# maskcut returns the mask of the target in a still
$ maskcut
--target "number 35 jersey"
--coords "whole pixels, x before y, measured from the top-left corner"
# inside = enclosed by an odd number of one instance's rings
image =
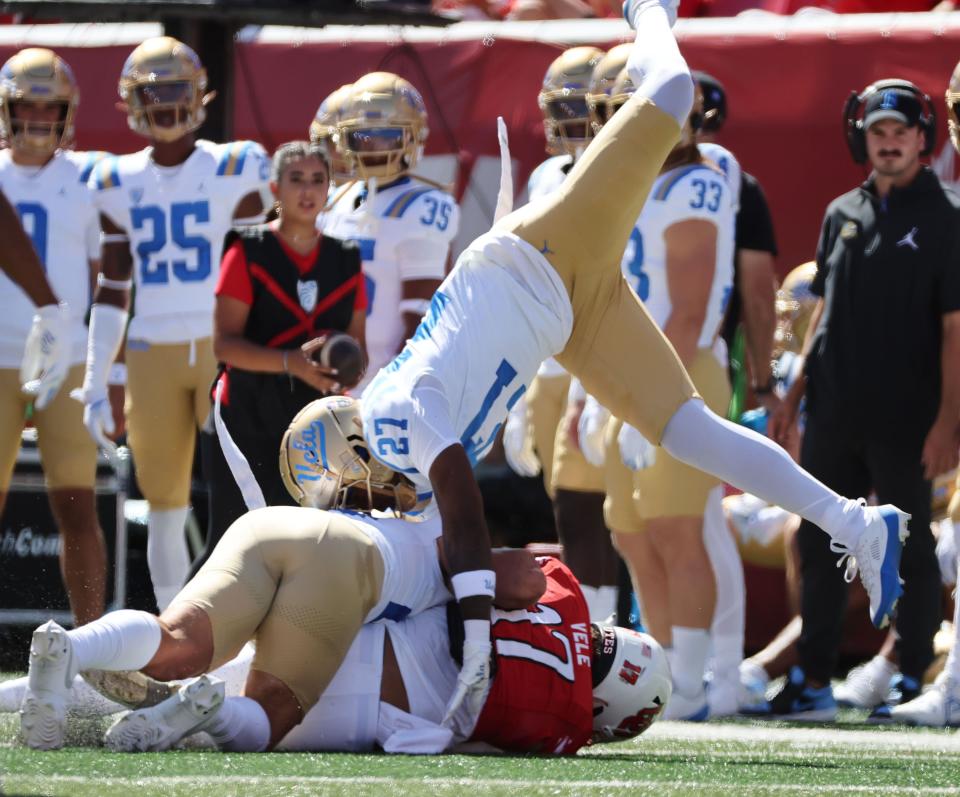
[[[69,305],[71,322],[72,364],[84,362],[87,336],[84,318],[91,299],[91,277],[89,261],[98,259],[100,246],[98,214],[86,182],[94,165],[105,153],[60,151],[42,168],[19,166],[13,162],[10,151],[4,149],[0,154],[0,187],[18,214],[25,231],[30,238],[55,293]],[[0,368],[19,368],[25,342],[35,310],[31,301],[6,275],[0,273]]]
[[[622,262],[624,276],[643,302],[658,325],[663,328],[672,311],[667,275],[667,252],[665,233],[673,224],[696,219],[711,222],[717,227],[715,267],[704,321],[698,341],[699,348],[712,348],[732,289],[736,205],[732,191],[724,174],[708,164],[695,163],[685,165],[661,174],[654,183],[648,200],[629,239]]]
[[[459,209],[453,197],[442,191],[410,178],[403,179],[378,191],[372,201],[368,201],[364,183],[356,183],[338,196],[333,207],[320,221],[324,234],[338,239],[356,241],[360,248],[368,298],[366,339],[369,361],[367,372],[369,380],[399,352],[404,339],[405,324],[399,306],[405,281],[425,279],[438,281],[444,278],[451,242],[459,229]]]
[[[98,209],[128,235],[136,290],[134,315],[128,335],[155,343],[179,343],[211,335],[215,288],[225,236],[232,226],[235,209],[242,198],[255,191],[265,195],[270,164],[264,149],[255,142],[243,141],[220,144],[198,140],[194,151],[184,163],[175,167],[161,167],[152,160],[150,147],[134,154],[111,157],[100,162],[89,179]]]

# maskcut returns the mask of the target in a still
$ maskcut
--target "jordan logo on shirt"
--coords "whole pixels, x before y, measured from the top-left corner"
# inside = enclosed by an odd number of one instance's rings
[[[914,226],[904,237],[897,242],[897,247],[908,246],[914,251],[918,251],[918,246],[915,240],[915,237],[918,232],[918,227]]]

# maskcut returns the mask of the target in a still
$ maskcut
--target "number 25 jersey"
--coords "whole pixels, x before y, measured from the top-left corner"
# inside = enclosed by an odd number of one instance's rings
[[[155,343],[179,343],[211,335],[215,288],[225,236],[232,226],[235,209],[241,199],[254,191],[264,196],[269,176],[269,161],[263,148],[255,142],[243,141],[219,144],[199,139],[193,152],[184,163],[174,167],[161,167],[151,159],[152,147],[133,154],[110,157],[100,162],[89,179],[98,209],[128,235],[136,290],[134,315],[128,335]]]

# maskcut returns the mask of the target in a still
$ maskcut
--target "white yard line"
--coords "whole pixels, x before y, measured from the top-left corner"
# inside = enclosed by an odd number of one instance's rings
[[[723,784],[686,781],[674,784],[653,780],[546,780],[422,777],[401,778],[369,776],[352,777],[306,776],[240,776],[234,775],[202,776],[198,775],[172,776],[135,775],[128,778],[117,777],[48,775],[42,777],[6,776],[6,785],[21,788],[29,784],[49,785],[62,784],[96,784],[105,787],[135,785],[143,787],[189,785],[203,786],[228,785],[257,786],[265,787],[278,784],[329,786],[356,786],[360,785],[410,787],[433,791],[439,788],[458,789],[465,787],[480,790],[487,788],[512,788],[529,791],[534,789],[569,790],[579,792],[585,789],[631,789],[652,788],[665,793],[676,791],[689,794],[700,790],[723,791],[733,794],[770,793],[778,794],[859,793],[909,795],[956,795],[956,787],[921,787],[827,784]]]

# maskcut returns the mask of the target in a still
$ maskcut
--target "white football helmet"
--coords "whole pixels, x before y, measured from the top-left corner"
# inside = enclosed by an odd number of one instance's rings
[[[359,401],[346,396],[329,396],[312,402],[302,409],[290,424],[281,443],[279,461],[282,479],[290,495],[302,506],[324,509],[349,508],[364,511],[375,509],[392,509],[398,514],[415,510],[417,506],[416,489],[407,478],[379,462],[371,456],[363,435]]]
[[[672,694],[672,679],[665,652],[656,640],[647,634],[608,625],[592,624],[594,650],[593,665],[594,743],[622,741],[643,733],[661,714]]]

